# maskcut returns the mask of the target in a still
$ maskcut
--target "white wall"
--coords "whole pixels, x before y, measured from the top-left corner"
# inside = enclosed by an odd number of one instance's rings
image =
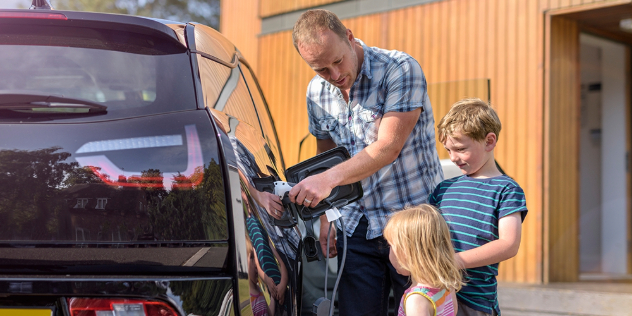
[[[625,85],[625,49],[623,45],[592,36],[582,34],[580,39],[581,43],[601,47],[602,75],[602,131],[601,135],[602,145],[602,162],[601,166],[602,180],[602,214],[601,229],[602,273],[626,274],[627,262],[626,234],[628,227],[626,218],[627,208],[625,152],[626,148]]]
[[[602,130],[601,107],[602,96],[600,90],[594,88],[590,89],[590,85],[599,85],[601,81],[601,47],[582,43],[580,48],[581,90],[581,110],[579,159],[580,173],[580,221],[579,234],[580,256],[580,273],[601,273],[601,262],[602,255],[601,245],[602,188],[601,157],[602,151],[600,130]]]

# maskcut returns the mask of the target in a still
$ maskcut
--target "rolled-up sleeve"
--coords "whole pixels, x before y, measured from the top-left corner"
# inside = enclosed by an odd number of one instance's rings
[[[392,66],[388,71],[385,79],[386,97],[384,107],[384,112],[408,112],[420,108],[424,108],[424,100],[427,100],[427,83],[423,72],[418,62],[411,58],[407,58]]]

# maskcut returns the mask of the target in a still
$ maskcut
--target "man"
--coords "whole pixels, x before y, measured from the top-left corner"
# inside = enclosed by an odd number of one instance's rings
[[[368,47],[343,25],[336,15],[326,10],[311,10],[302,14],[294,26],[293,40],[298,53],[317,74],[311,81],[307,90],[307,102],[310,132],[317,138],[317,154],[338,146],[345,146],[353,157],[327,171],[304,179],[290,190],[290,201],[307,206],[315,206],[337,186],[361,181],[364,193],[363,198],[341,210],[345,224],[345,232],[338,231],[338,244],[334,248],[335,240],[332,233],[330,249],[326,249],[328,222],[325,215],[321,217],[320,243],[325,255],[333,257],[342,250],[342,233],[348,234],[346,265],[339,286],[339,315],[387,315],[389,291],[392,285],[398,303],[408,279],[400,276],[389,262],[389,246],[381,235],[390,213],[410,205],[424,204],[436,185],[444,178],[435,146],[434,121],[427,94],[425,77],[419,64],[405,53]]]

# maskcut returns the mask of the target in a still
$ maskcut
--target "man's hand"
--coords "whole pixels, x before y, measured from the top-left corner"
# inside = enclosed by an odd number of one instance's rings
[[[330,258],[333,258],[337,256],[336,239],[336,227],[332,225],[329,239],[329,247],[327,250],[327,239],[330,223],[326,220],[326,216],[324,214],[321,218],[320,233],[319,240],[323,256]]]
[[[332,180],[328,178],[328,175],[331,170],[305,178],[293,187],[289,192],[289,197],[291,202],[299,205],[303,205],[307,207],[315,207],[319,202],[328,197],[335,186],[332,182]]]

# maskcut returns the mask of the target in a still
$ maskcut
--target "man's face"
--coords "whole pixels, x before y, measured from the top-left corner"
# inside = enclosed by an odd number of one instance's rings
[[[299,43],[298,48],[302,57],[307,63],[317,74],[330,83],[342,90],[350,89],[357,77],[359,71],[358,58],[355,48],[355,43],[354,38],[350,30],[347,30],[347,36],[344,40],[337,36],[333,31],[327,29],[316,34],[322,42],[318,43],[305,44]]]

